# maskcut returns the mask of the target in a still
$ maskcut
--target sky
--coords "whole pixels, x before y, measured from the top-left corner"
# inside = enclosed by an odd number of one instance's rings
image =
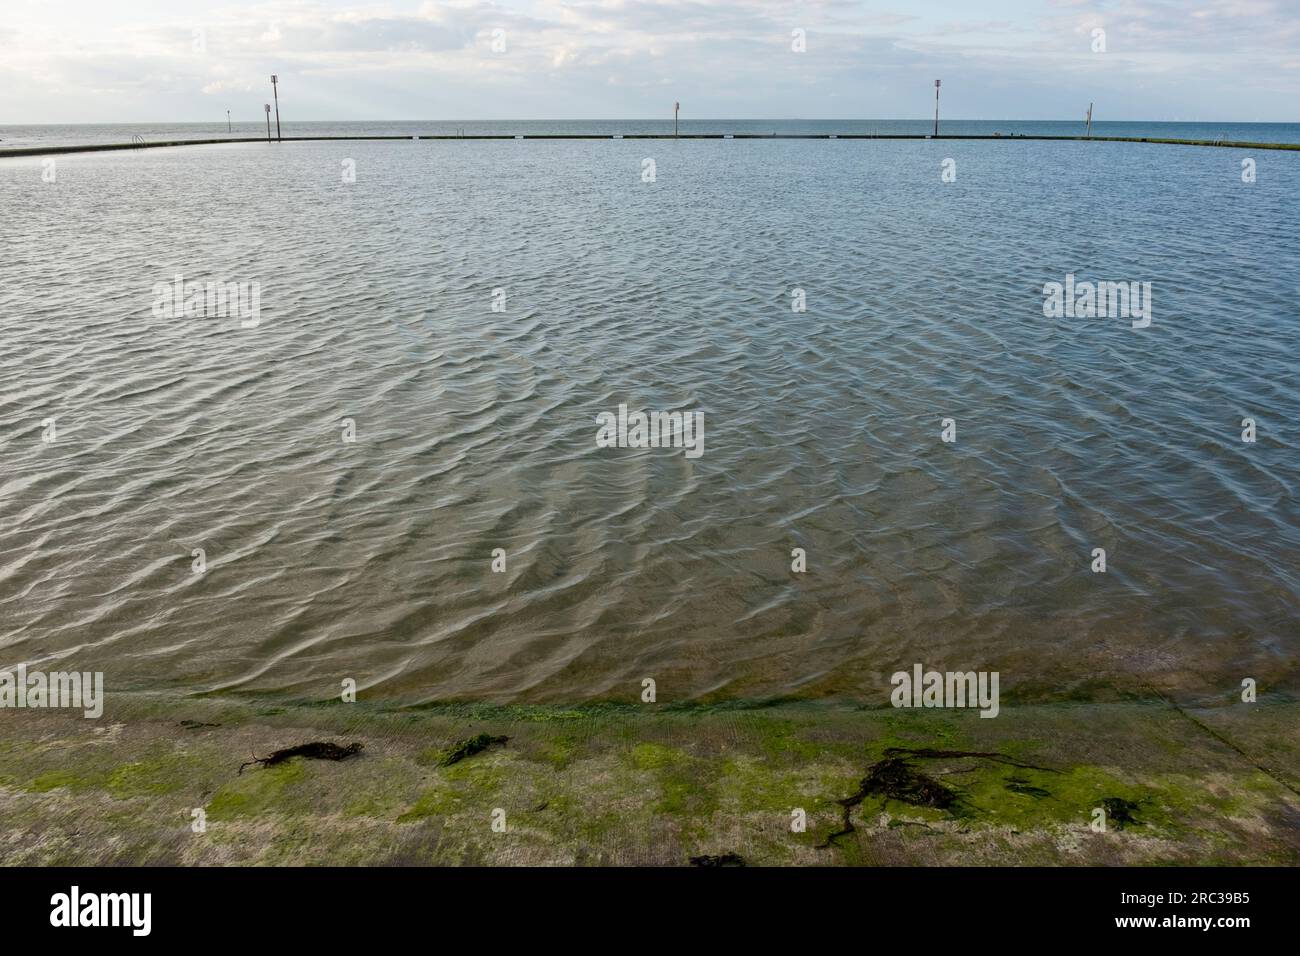
[[[261,121],[272,73],[279,74],[282,111],[297,120],[587,119],[671,117],[674,102],[681,101],[683,118],[922,118],[933,112],[933,80],[943,78],[943,116],[954,119],[1074,119],[1095,100],[1097,120],[1300,122],[1300,0],[892,0],[882,3],[847,0],[540,0],[358,3],[329,0],[275,0],[256,4],[193,0],[0,0],[0,124],[224,121],[227,109],[236,120]]]

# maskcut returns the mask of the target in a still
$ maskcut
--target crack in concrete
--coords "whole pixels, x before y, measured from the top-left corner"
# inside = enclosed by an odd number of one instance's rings
[[[1191,715],[1178,704],[1170,700],[1153,687],[1147,684],[1147,690],[1169,707],[1211,737],[1229,748],[1249,763],[1252,767],[1268,776],[1284,788],[1296,796],[1300,796],[1300,790],[1282,777],[1280,773],[1262,764],[1234,742],[1222,734]]]

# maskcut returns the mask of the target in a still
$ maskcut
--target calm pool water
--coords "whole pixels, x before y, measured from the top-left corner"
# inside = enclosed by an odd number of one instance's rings
[[[410,701],[639,699],[642,678],[655,678],[660,702],[704,697],[837,696],[884,704],[895,669],[999,670],[1004,690],[1048,698],[1157,688],[1170,694],[1232,694],[1246,676],[1268,689],[1296,690],[1300,607],[1297,300],[1300,295],[1300,154],[1103,143],[815,141],[262,143],[57,157],[52,178],[41,158],[0,160],[0,665],[104,670],[109,687],[274,691],[329,698],[351,677],[370,695]],[[1152,283],[1150,327],[1116,317],[1045,318],[1043,285],[1067,277]],[[706,450],[598,447],[596,416],[619,408],[704,412]],[[258,283],[259,319],[157,315],[155,284],[184,280]],[[1092,572],[1093,549],[1106,549],[1107,573]],[[1256,160],[1256,182],[1242,182],[1242,158]],[[1242,442],[1243,418],[1255,419],[1258,441]],[[806,552],[807,572],[791,571],[794,548]]]

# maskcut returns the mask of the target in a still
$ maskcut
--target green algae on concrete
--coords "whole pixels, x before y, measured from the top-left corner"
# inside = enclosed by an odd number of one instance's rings
[[[369,704],[310,706],[269,699],[122,694],[110,699],[103,720],[91,723],[53,711],[6,711],[0,759],[0,826],[7,835],[3,862],[35,864],[687,864],[691,858],[739,856],[757,865],[1100,864],[1294,864],[1300,861],[1300,750],[1293,741],[1300,705],[1290,701],[1181,710],[1157,701],[1007,705],[995,721],[968,712],[871,710],[824,702],[672,706],[617,704],[562,708],[462,705],[406,709]],[[850,809],[854,831],[824,846],[843,823],[844,802],[886,755],[913,752],[996,754],[998,759],[932,755],[912,764],[955,796],[949,807],[919,805],[869,792]],[[296,759],[237,772],[250,755],[328,738],[364,741],[360,755],[337,763]],[[444,767],[433,755],[481,734],[511,739]],[[1096,809],[1128,807],[1104,832],[1093,828]],[[207,816],[202,833],[191,827],[197,809]]]
[[[183,754],[169,753],[164,755],[151,757],[119,766],[108,774],[105,785],[109,793],[119,799],[152,794],[162,795],[178,791],[184,784],[185,779],[194,763]]]
[[[29,788],[32,792],[42,793],[61,788],[76,789],[90,789],[101,785],[102,778],[84,776],[68,770],[51,770],[38,776],[31,781]]]
[[[208,820],[215,821],[262,816],[276,810],[284,813],[288,808],[286,796],[294,785],[305,779],[307,771],[302,761],[294,760],[235,777],[213,795],[206,808]]]

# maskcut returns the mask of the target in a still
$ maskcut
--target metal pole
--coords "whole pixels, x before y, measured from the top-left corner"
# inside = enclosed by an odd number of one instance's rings
[[[272,75],[271,78],[273,86],[273,95],[275,104],[276,120],[276,140],[280,142],[281,138],[280,119],[278,108],[278,79],[277,75]]]
[[[1090,133],[1093,109],[1093,103],[1090,103],[1087,115],[1087,121],[1086,136],[1090,137]]]
[[[267,139],[269,144],[271,141],[270,118],[271,108],[271,104],[265,104],[265,108],[267,127]]]
[[[228,134],[231,133],[231,125],[230,112],[231,111],[227,110],[228,124]]]
[[[934,136],[937,137],[939,133],[939,100],[941,80],[935,79],[936,100],[935,111]]]
[[[680,108],[680,102],[675,102],[674,123],[674,138],[677,138],[678,134],[678,112]]]

